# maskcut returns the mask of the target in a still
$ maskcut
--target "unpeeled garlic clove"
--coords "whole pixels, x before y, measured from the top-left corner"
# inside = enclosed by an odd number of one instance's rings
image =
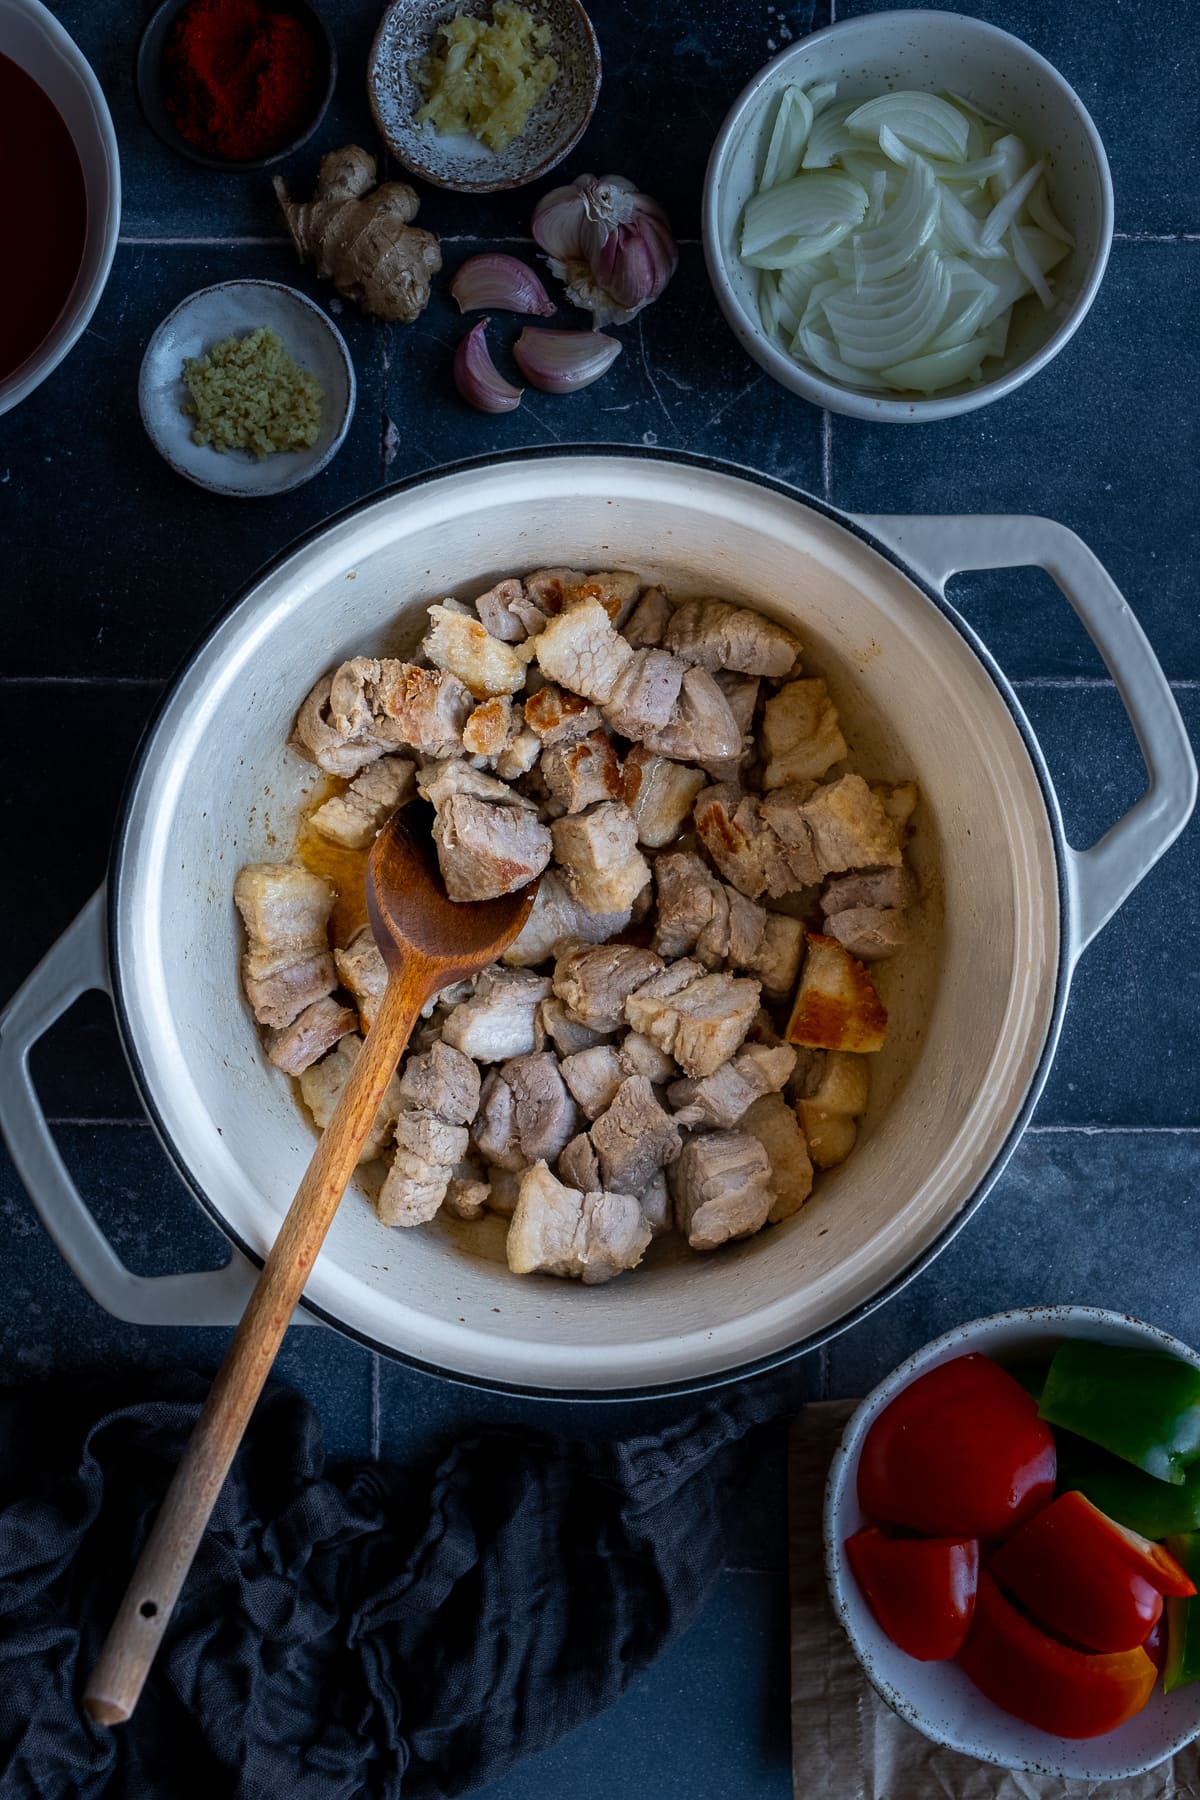
[[[566,284],[568,295],[578,305],[592,312],[595,325],[625,322],[660,295],[677,266],[678,252],[664,210],[625,177],[581,175],[574,183],[552,190],[538,204],[532,220],[533,237],[549,257],[552,270]]]
[[[485,253],[467,259],[457,271],[450,285],[450,291],[462,313],[489,308],[526,315],[551,316],[556,309],[540,279],[534,271],[514,257],[501,253]]]
[[[494,414],[512,412],[520,403],[523,391],[503,379],[493,363],[486,339],[487,320],[485,316],[464,336],[457,347],[454,360],[454,378],[459,394],[468,404],[484,412]]]
[[[622,346],[617,340],[597,332],[581,331],[559,331],[527,327],[522,332],[513,349],[514,358],[530,383],[541,390],[556,394],[574,392],[600,378],[620,353]]]

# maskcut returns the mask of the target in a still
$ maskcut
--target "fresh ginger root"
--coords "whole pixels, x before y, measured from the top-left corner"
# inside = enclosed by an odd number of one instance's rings
[[[319,277],[332,280],[338,292],[380,319],[403,322],[414,321],[429,302],[431,277],[442,268],[437,236],[411,224],[420,204],[413,189],[399,180],[375,186],[376,160],[359,146],[350,145],[326,154],[321,161],[315,195],[310,203],[293,202],[281,177],[273,183],[285,220],[301,260],[313,260]]]

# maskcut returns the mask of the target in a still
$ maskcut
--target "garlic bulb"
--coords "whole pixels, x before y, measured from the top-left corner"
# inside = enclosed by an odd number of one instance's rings
[[[678,253],[664,209],[623,177],[581,175],[571,184],[553,190],[540,200],[532,218],[533,237],[548,257],[552,272],[564,282],[570,300],[592,313],[595,326],[626,322],[660,295],[677,267]]]

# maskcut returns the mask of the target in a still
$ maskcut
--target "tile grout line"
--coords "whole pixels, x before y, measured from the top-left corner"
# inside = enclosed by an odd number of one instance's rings
[[[182,234],[178,235],[143,235],[130,233],[119,235],[118,244],[123,247],[237,248],[243,246],[287,247],[292,241],[286,234],[255,234],[220,236]],[[1171,233],[1157,233],[1149,231],[1113,232],[1113,243],[1127,245],[1168,245],[1200,243],[1200,232],[1183,231]],[[532,245],[534,241],[529,234],[499,235],[487,233],[464,232],[441,234],[439,242],[449,245],[479,243]],[[699,237],[680,236],[675,241],[683,248],[698,248],[702,241]]]
[[[381,1455],[381,1375],[380,1356],[376,1351],[371,1354],[371,1365],[369,1382],[370,1400],[370,1429],[371,1457],[374,1462],[379,1463]]]
[[[822,409],[821,418],[821,457],[823,498],[832,505],[833,468],[832,457],[833,436],[832,415],[828,409]]]

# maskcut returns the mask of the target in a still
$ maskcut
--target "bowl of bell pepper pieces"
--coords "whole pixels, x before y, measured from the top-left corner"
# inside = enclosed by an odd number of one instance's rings
[[[1085,1307],[1038,1307],[971,1322],[915,1353],[862,1402],[849,1422],[831,1468],[825,1501],[825,1553],[832,1603],[869,1678],[889,1705],[933,1740],[1001,1766],[1098,1781],[1129,1778],[1153,1767],[1200,1734],[1200,1355],[1167,1334],[1126,1316]]]

